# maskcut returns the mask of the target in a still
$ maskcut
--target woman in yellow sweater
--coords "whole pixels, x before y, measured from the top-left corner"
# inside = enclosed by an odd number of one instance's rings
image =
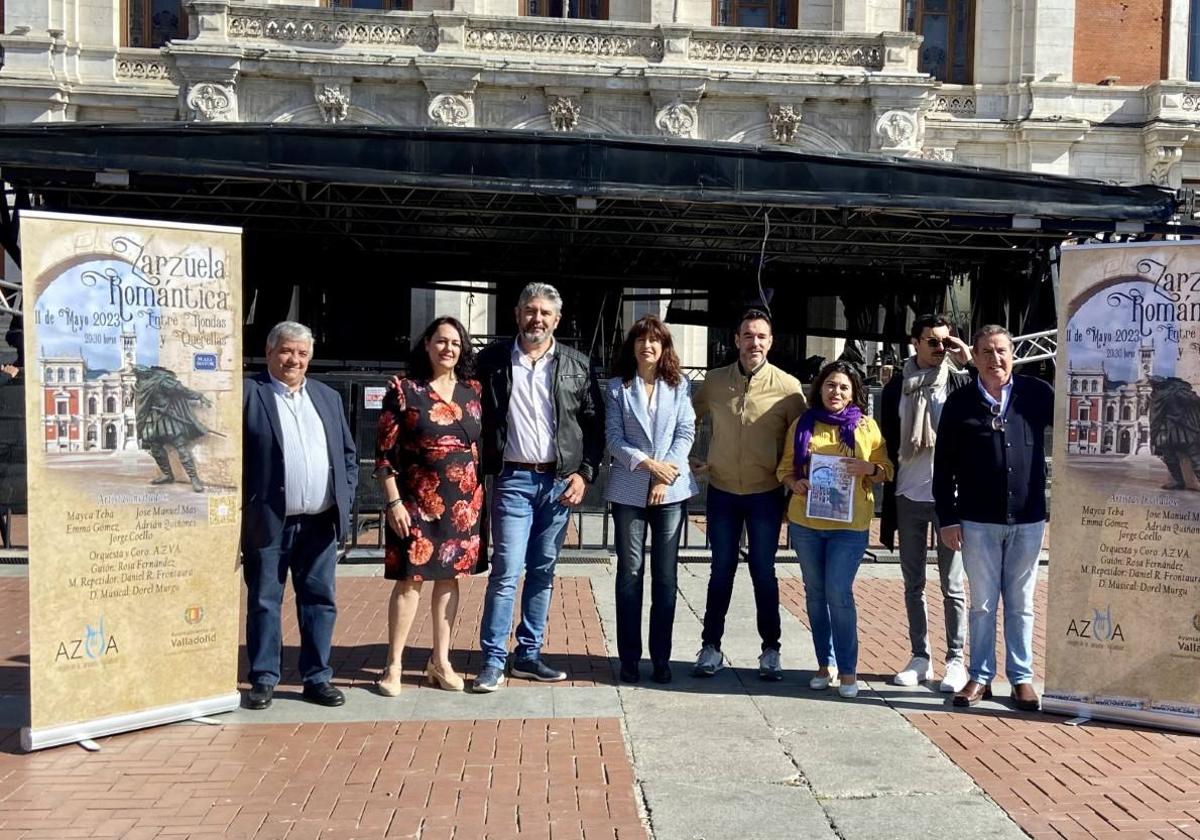
[[[838,694],[849,699],[857,695],[858,630],[853,582],[868,543],[868,528],[874,512],[874,485],[892,479],[893,471],[879,427],[867,414],[866,396],[860,377],[851,365],[836,360],[822,368],[812,387],[808,410],[792,424],[776,475],[792,494],[788,509],[789,540],[798,557],[805,586],[807,611],[819,670],[809,683],[812,690],[826,690],[832,682],[834,661],[839,679]]]

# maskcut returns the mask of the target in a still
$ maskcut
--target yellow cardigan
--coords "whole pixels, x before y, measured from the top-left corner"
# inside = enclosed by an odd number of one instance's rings
[[[884,440],[878,425],[871,417],[865,417],[855,431],[856,444],[854,453],[850,453],[840,441],[837,427],[820,422],[816,423],[811,439],[810,452],[816,454],[854,456],[880,465],[884,472],[883,482],[894,478],[894,468],[888,457]],[[854,517],[851,523],[837,522],[824,519],[811,519],[806,514],[807,495],[792,494],[787,513],[790,522],[817,530],[868,530],[874,511],[874,481],[867,475],[859,480],[854,505]],[[794,447],[798,420],[791,424],[785,442],[784,452],[777,469],[777,477],[781,481],[794,473]]]

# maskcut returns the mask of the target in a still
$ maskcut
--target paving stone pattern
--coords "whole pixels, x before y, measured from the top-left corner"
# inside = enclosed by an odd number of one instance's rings
[[[623,840],[647,837],[639,816],[619,723],[616,719],[533,720],[228,726],[178,725],[105,738],[102,752],[90,754],[72,746],[24,756],[11,754],[11,737],[0,755],[0,838],[214,838],[286,838],[290,839],[385,838],[527,840]]]

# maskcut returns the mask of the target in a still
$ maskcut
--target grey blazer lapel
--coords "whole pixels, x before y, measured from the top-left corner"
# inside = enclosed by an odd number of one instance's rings
[[[653,446],[654,438],[648,412],[648,406],[643,385],[635,375],[628,387],[622,387],[625,393],[624,397],[634,416],[642,428],[649,443]]]
[[[664,457],[672,442],[669,433],[672,423],[676,420],[678,392],[666,384],[664,380],[658,379],[656,383],[655,395],[658,401],[657,411],[654,421],[653,440],[656,458]]]

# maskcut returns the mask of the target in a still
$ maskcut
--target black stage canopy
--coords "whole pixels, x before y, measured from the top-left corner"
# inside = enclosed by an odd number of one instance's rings
[[[247,231],[247,277],[261,289],[318,272],[331,279],[304,281],[326,289],[353,279],[361,290],[383,281],[411,286],[485,280],[502,288],[537,277],[589,289],[670,288],[716,293],[733,305],[765,287],[785,296],[855,295],[862,310],[932,295],[957,278],[981,278],[1005,308],[1047,279],[1051,249],[1065,239],[1110,234],[1195,233],[1170,224],[1178,206],[1173,192],[1153,186],[1124,187],[1082,180],[883,156],[803,153],[783,147],[548,132],[235,123],[45,124],[0,127],[0,172],[15,205],[62,211],[240,225]],[[1,225],[2,244],[15,255],[14,224]]]

